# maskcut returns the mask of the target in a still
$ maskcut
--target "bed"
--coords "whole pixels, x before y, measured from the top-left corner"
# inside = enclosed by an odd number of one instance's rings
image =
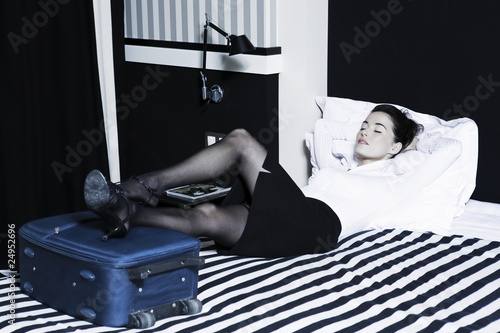
[[[460,161],[460,168],[449,171],[454,175],[467,169],[469,176],[462,177],[464,181],[450,188],[455,192],[453,209],[445,209],[446,201],[437,208],[453,217],[431,228],[427,222],[428,216],[420,215],[421,224],[402,214],[398,228],[390,227],[391,223],[378,222],[366,230],[343,237],[336,248],[326,253],[271,259],[218,255],[211,240],[202,240],[201,254],[207,263],[200,269],[199,298],[203,304],[203,311],[196,315],[174,317],[158,321],[155,326],[142,332],[389,332],[500,332],[500,204],[471,200],[474,166],[467,167],[466,161]],[[12,279],[1,278],[2,332],[129,332],[140,331],[123,328],[98,327],[55,311],[24,295]],[[8,325],[9,317],[3,309],[13,309],[14,325]],[[429,190],[438,197],[440,188],[433,187]],[[449,196],[450,187],[445,187],[443,198]],[[13,290],[14,298],[5,296]]]

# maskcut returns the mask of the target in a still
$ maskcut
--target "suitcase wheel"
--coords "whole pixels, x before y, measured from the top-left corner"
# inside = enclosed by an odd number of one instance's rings
[[[192,315],[201,312],[202,308],[202,302],[196,298],[190,298],[192,299],[181,300],[165,304],[152,308],[129,314],[128,328],[147,328],[152,326],[156,323],[156,319],[161,319],[173,316],[182,315]]]
[[[154,325],[156,321],[155,315],[153,313],[147,312],[143,312],[132,316],[130,326],[128,327],[141,328],[146,328],[150,327]]]
[[[190,314],[195,314],[201,312],[202,308],[202,304],[201,301],[195,298],[185,301],[188,309],[187,314],[192,315]]]

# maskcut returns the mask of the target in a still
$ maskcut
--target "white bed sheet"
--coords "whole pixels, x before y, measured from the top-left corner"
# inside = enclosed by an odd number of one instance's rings
[[[454,219],[451,228],[451,234],[458,235],[462,235],[468,237],[479,238],[487,240],[500,241],[500,204],[470,199],[466,205],[464,214]]]

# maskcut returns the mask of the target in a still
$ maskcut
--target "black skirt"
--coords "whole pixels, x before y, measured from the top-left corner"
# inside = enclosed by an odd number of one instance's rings
[[[246,197],[249,208],[249,214],[246,226],[242,235],[238,242],[231,248],[218,247],[219,253],[259,257],[278,257],[327,252],[335,247],[341,231],[341,224],[337,216],[331,208],[323,202],[316,199],[306,197],[301,190],[282,167],[268,154],[262,168],[270,172],[260,172],[252,198]],[[225,204],[235,204],[234,199],[238,194],[230,193]],[[241,186],[235,184],[231,192],[241,192]]]

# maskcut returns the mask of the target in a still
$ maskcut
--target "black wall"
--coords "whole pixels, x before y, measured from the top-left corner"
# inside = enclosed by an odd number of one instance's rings
[[[418,1],[404,0],[398,1],[388,0],[341,1],[329,0],[329,50],[328,95],[378,102],[391,102],[446,119],[470,117],[478,124],[480,145],[477,182],[474,199],[500,203],[499,183],[500,157],[498,126],[500,122],[500,21],[498,17],[500,2],[485,0],[481,1],[427,0]]]
[[[97,65],[93,7],[90,1],[33,1],[23,0],[14,2],[0,1],[0,31],[2,36],[0,50],[0,99],[2,103],[0,110],[0,204],[2,211],[0,222],[0,268],[6,268],[8,261],[3,258],[9,254],[9,260],[16,261],[15,254],[7,252],[7,245],[12,249],[12,237],[22,225],[32,220],[54,215],[69,213],[86,209],[82,188],[86,173],[95,168],[104,169],[108,167],[104,134],[102,130],[102,112]]]
[[[203,102],[201,96],[201,80],[199,69],[195,69],[153,65],[129,62],[124,65],[125,80],[122,90],[118,95],[118,111],[122,178],[165,167],[185,159],[205,146],[205,132],[212,132],[226,134],[236,128],[245,128],[263,142],[272,154],[278,154],[277,120],[278,100],[278,75],[260,75],[218,71],[206,71],[208,88],[217,83],[224,88],[224,100],[219,104]]]

